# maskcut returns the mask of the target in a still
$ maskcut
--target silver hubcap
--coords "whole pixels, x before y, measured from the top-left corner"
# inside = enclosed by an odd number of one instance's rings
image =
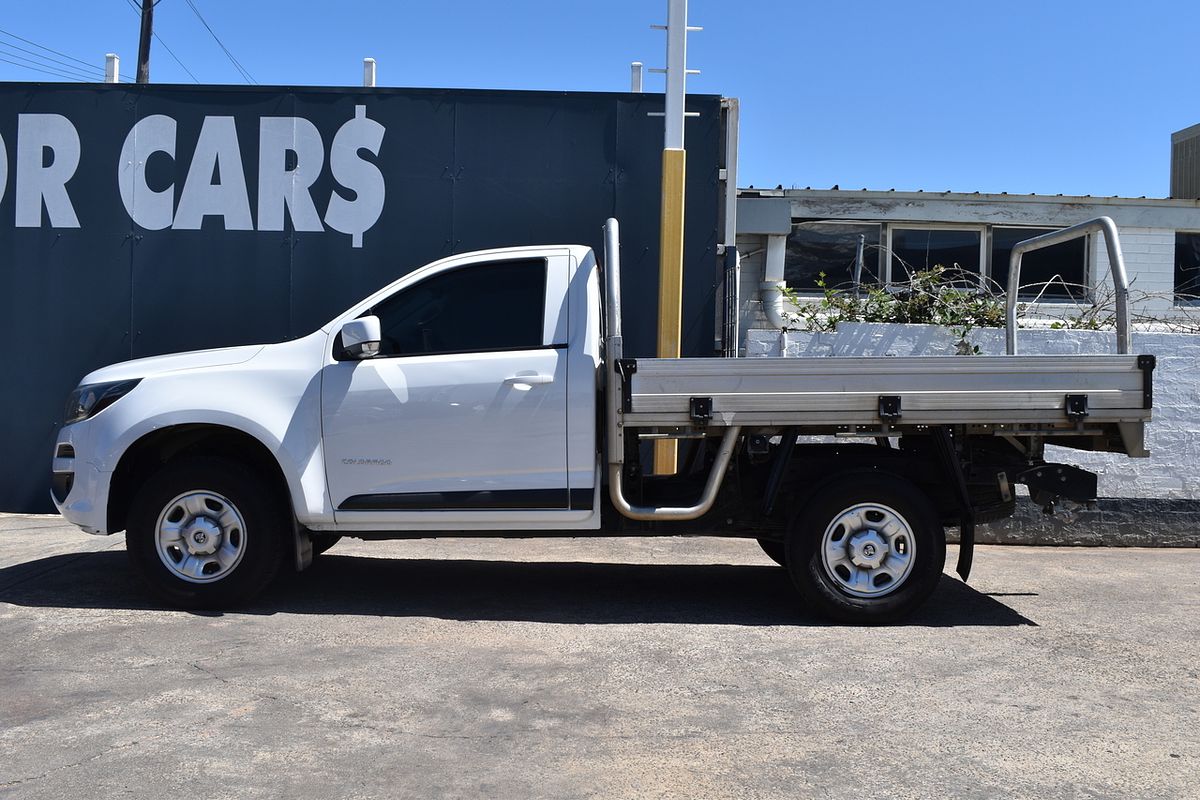
[[[156,526],[156,541],[158,554],[163,563],[176,577],[191,583],[209,583],[222,579],[239,564],[244,554],[246,542],[245,524],[238,509],[221,495],[206,491],[192,491],[178,496],[164,507]]]
[[[849,507],[836,515],[825,531],[822,540],[822,562],[827,575],[846,593],[853,596],[870,598],[883,596],[899,589],[911,573],[914,564],[915,538],[907,521],[895,510],[881,504],[863,503]]]

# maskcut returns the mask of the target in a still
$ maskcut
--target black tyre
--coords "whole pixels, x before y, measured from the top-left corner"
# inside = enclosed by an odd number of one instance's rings
[[[334,535],[321,533],[314,533],[310,535],[313,555],[316,556],[326,552],[339,542],[342,537],[338,535]]]
[[[776,563],[781,566],[786,566],[786,546],[784,542],[780,541],[764,539],[756,539],[763,552]]]
[[[823,486],[794,519],[787,540],[789,574],[804,600],[819,613],[838,621],[859,624],[882,624],[896,621],[911,613],[930,596],[940,580],[945,561],[945,537],[937,512],[921,489],[896,476],[875,473],[856,473],[840,477]]]
[[[287,508],[257,473],[234,461],[204,457],[171,462],[145,482],[133,500],[125,539],[130,560],[153,594],[172,605],[188,608],[218,609],[242,605],[271,583],[280,566],[288,538]]]

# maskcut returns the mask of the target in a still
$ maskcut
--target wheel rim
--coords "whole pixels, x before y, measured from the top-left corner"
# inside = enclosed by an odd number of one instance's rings
[[[823,565],[826,573],[842,592],[856,597],[877,598],[894,592],[902,586],[912,572],[915,554],[915,537],[911,527],[903,516],[890,507],[873,503],[861,503],[850,507],[837,514],[825,530],[821,544]]]
[[[226,498],[216,493],[202,490],[180,494],[165,506],[156,523],[156,549],[161,560],[173,576],[190,583],[211,583],[227,577],[242,560],[246,546],[246,528],[240,511]]]

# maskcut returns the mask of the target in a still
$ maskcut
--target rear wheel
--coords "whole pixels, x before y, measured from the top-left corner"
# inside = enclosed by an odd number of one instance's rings
[[[240,463],[216,458],[196,458],[169,463],[145,483],[132,502],[126,540],[129,558],[152,592],[169,604],[190,608],[221,608],[243,604],[263,589],[278,571],[284,551],[286,521],[281,504],[260,476]]]
[[[863,624],[877,624],[897,621],[910,613],[926,600],[939,582],[945,560],[945,536],[935,509],[922,491],[903,479],[886,474],[864,473],[844,476],[828,483],[794,520],[787,539],[788,567],[794,583],[805,600],[820,613],[839,621]]]

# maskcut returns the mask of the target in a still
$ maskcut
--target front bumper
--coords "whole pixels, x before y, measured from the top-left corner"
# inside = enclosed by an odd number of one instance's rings
[[[76,429],[81,423],[61,429],[56,443],[52,465],[51,486],[51,498],[55,506],[66,520],[78,526],[88,533],[104,535],[109,534],[107,518],[107,499],[112,473],[100,469],[88,459],[88,454],[80,448],[84,442]]]

